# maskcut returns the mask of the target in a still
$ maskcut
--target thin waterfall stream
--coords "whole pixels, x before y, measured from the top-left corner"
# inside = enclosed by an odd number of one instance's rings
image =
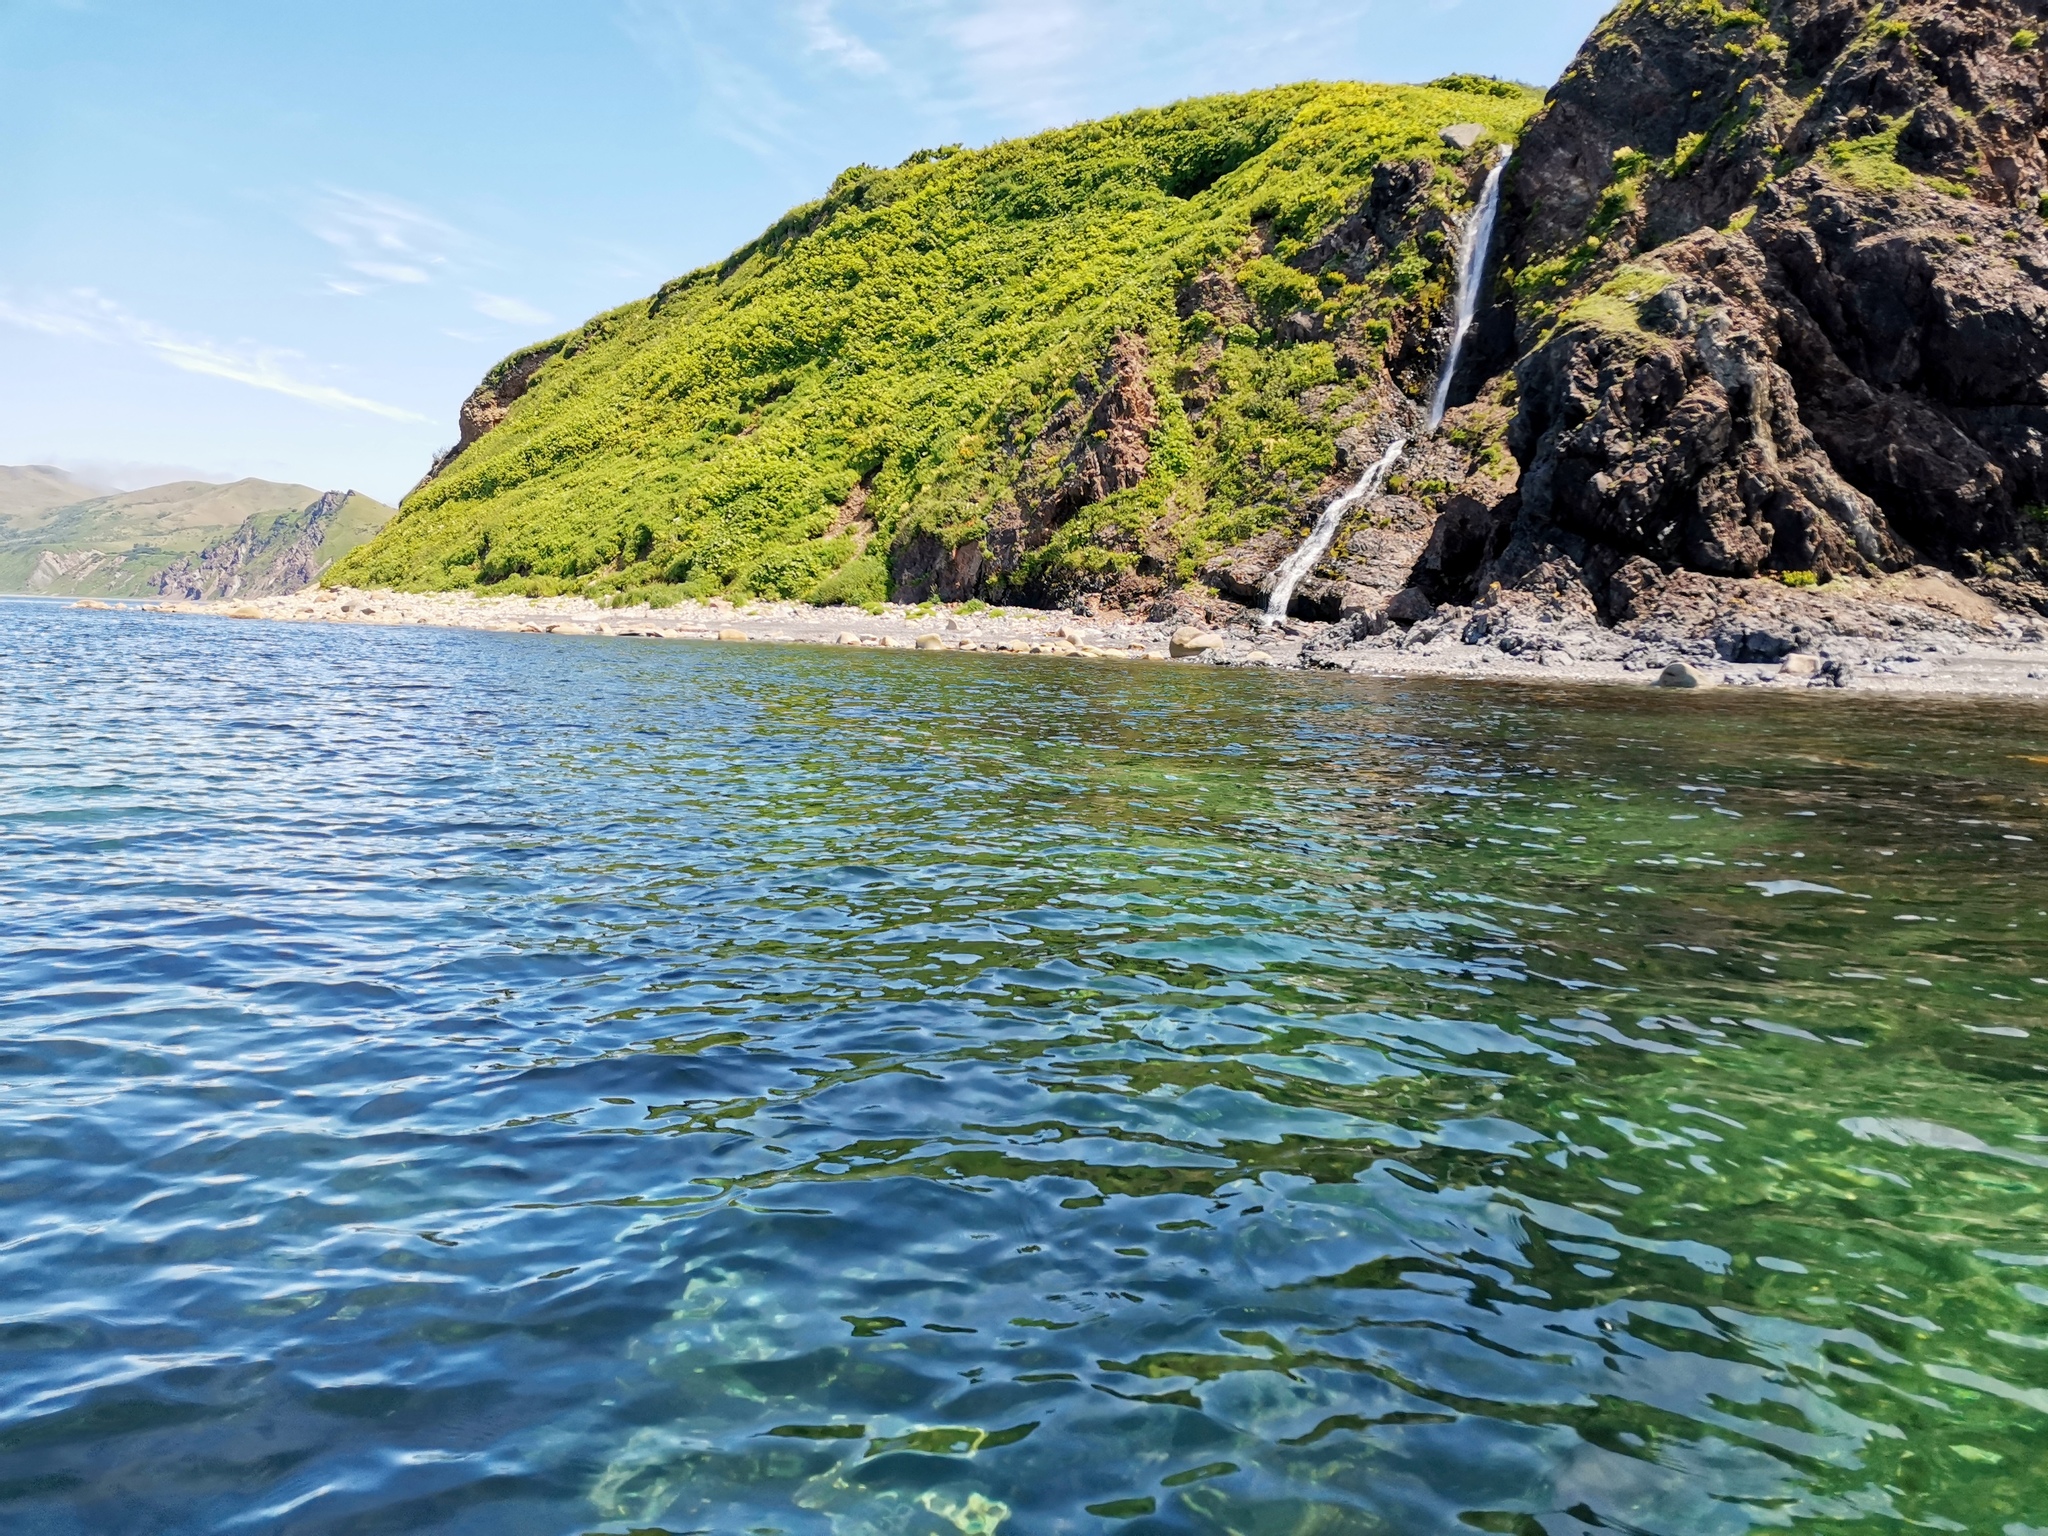
[[[1432,434],[1441,426],[1465,342],[1475,321],[1509,153],[1503,149],[1485,181],[1479,202],[1460,242],[1457,293],[1452,340],[1433,395],[1425,432]],[[1383,457],[1324,510],[1306,541],[1275,571],[1275,580],[1261,624],[1268,627],[1286,618],[1298,586],[1324,557],[1348,512],[1380,493],[1408,445],[1406,437],[1396,439]]]
[[[1285,618],[1296,588],[1326,553],[1346,515],[1355,507],[1379,493],[1407,447],[1407,438],[1397,438],[1379,461],[1370,468],[1352,488],[1333,500],[1321,515],[1307,540],[1278,569],[1263,621],[1269,625]]]
[[[1456,306],[1452,340],[1438,380],[1425,431],[1433,434],[1443,422],[1463,348],[1475,322],[1509,154],[1503,149],[1489,174],[1473,217],[1468,223],[1461,242]]]

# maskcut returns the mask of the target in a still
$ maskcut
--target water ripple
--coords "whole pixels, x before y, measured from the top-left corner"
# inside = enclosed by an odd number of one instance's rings
[[[880,1536],[1061,1532],[1743,1532],[1758,1526],[2024,1531],[2048,1456],[2048,1082],[2042,1035],[2044,715],[2015,709],[1482,689],[1043,662],[161,620],[5,603],[0,734],[0,1509],[34,1533],[748,1531]]]

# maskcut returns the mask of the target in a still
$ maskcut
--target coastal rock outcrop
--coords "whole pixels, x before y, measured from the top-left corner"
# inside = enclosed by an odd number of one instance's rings
[[[842,602],[944,598],[1195,615],[1265,608],[1283,565],[1395,439],[1409,444],[1380,493],[1349,502],[1288,615],[1372,632],[1441,632],[1462,612],[1480,640],[1521,642],[1530,612],[1614,631],[1702,623],[1687,643],[1716,646],[1714,582],[1855,593],[1938,572],[2011,616],[2048,602],[2048,0],[1622,0],[1548,94],[1469,75],[1417,87],[1300,87],[1194,102],[982,150],[915,156],[893,170],[858,167],[734,256],[497,366],[463,407],[460,440],[345,580],[504,590],[560,587],[662,601],[719,594]],[[1465,233],[1492,227],[1484,263],[1464,260]],[[867,519],[856,537],[842,513],[853,494]]]
[[[1774,572],[1817,581],[1934,565],[2006,605],[2048,610],[2040,508],[2048,494],[2048,192],[2048,82],[2033,27],[2044,15],[2040,1],[1788,0],[1741,12],[1671,0],[1632,0],[1600,27],[1528,128],[1510,174],[1496,302],[1513,319],[1514,355],[1494,359],[1511,378],[1517,408],[1506,441],[1523,468],[1518,495],[1499,505],[1492,526],[1439,534],[1468,552],[1448,594],[1469,600],[1489,588],[1583,583],[1610,622],[1628,618],[1658,582],[1681,570],[1734,579]]]

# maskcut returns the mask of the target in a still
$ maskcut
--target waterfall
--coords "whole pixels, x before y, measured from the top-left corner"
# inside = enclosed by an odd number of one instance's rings
[[[1286,617],[1296,588],[1326,553],[1346,515],[1355,507],[1378,493],[1405,451],[1407,439],[1396,439],[1383,458],[1370,468],[1349,490],[1331,502],[1321,515],[1306,542],[1278,568],[1263,623],[1270,625]]]
[[[1460,247],[1456,312],[1450,348],[1435,391],[1426,430],[1432,434],[1442,425],[1462,350],[1477,314],[1488,255],[1496,219],[1504,174],[1510,154],[1503,149],[1486,181],[1477,207],[1466,227]]]
[[[1477,207],[1468,221],[1460,243],[1455,320],[1450,348],[1435,391],[1425,431],[1433,434],[1441,425],[1464,344],[1477,315],[1509,152],[1503,149],[1486,179]],[[1399,437],[1376,464],[1324,510],[1306,542],[1277,569],[1262,625],[1270,625],[1286,618],[1296,589],[1327,552],[1348,512],[1379,493],[1407,447],[1407,439]]]

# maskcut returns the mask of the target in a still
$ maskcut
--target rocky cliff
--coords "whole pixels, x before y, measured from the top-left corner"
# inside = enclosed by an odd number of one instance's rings
[[[335,560],[369,539],[390,519],[392,509],[352,491],[329,491],[295,512],[250,517],[227,535],[192,555],[175,559],[154,577],[156,591],[164,597],[195,601],[219,598],[274,596],[297,592],[313,584]]]
[[[2042,505],[2048,498],[2048,93],[2042,0],[1784,0],[1739,11],[1703,0],[1629,0],[1599,28],[1527,129],[1510,172],[1486,351],[1463,385],[1500,422],[1520,475],[1448,494],[1414,582],[1438,602],[1472,601],[1493,589],[1581,593],[1611,623],[1649,614],[1676,575],[1820,582],[1933,566],[2008,607],[2048,612]]]

